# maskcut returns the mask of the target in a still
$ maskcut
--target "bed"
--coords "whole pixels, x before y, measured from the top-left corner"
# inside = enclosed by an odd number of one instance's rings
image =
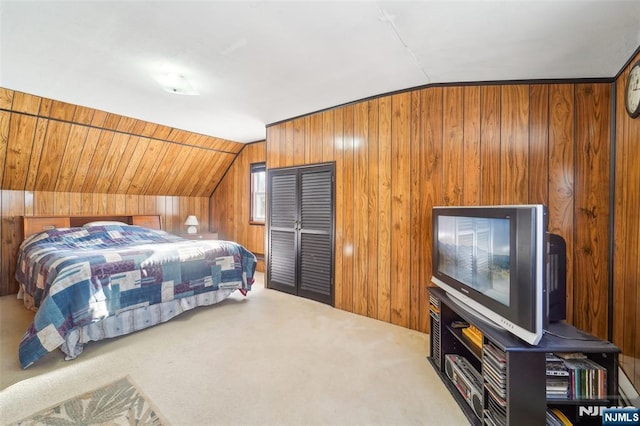
[[[220,302],[237,290],[244,294],[251,289],[256,265],[256,257],[241,245],[230,241],[190,240],[160,230],[159,217],[145,216],[136,221],[151,227],[135,225],[136,217],[126,217],[121,221],[92,221],[87,216],[79,221],[85,224],[80,227],[77,219],[43,218],[24,218],[25,239],[19,248],[16,278],[20,286],[19,293],[28,309],[35,311],[34,319],[19,344],[19,360],[24,369],[59,347],[68,359],[74,359],[81,353],[85,343],[128,334],[164,322],[190,309]]]

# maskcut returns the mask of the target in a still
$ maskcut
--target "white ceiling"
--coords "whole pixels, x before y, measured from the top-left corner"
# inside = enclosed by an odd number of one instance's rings
[[[264,139],[267,124],[371,96],[431,83],[499,80],[614,77],[640,45],[640,1],[572,1],[336,1],[23,1],[0,0],[0,86],[234,141],[247,142]],[[164,92],[153,76],[170,71],[185,76],[200,96],[182,96]]]

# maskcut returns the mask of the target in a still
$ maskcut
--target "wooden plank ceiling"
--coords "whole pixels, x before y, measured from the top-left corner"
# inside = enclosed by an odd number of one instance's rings
[[[0,165],[0,188],[9,190],[187,196],[209,198],[244,144],[194,133],[148,122],[6,89],[0,87]]]

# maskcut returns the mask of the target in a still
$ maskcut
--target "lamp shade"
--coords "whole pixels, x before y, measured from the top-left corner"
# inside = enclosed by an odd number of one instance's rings
[[[185,223],[185,225],[192,226],[197,226],[199,223],[196,216],[194,215],[189,215],[186,220]]]
[[[193,234],[197,233],[197,227],[199,223],[195,215],[189,215],[186,220],[184,224],[188,226],[187,231],[188,234]]]

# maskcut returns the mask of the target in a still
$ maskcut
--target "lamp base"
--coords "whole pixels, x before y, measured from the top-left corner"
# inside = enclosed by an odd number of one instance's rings
[[[189,226],[187,229],[187,233],[190,234],[196,234],[197,232],[197,227],[195,226]]]

